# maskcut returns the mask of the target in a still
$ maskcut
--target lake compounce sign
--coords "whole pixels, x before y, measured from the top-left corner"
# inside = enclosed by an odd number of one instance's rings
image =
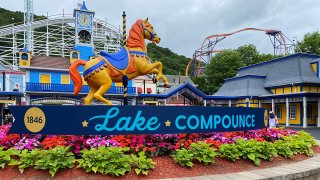
[[[10,110],[15,118],[15,121],[9,132],[17,134],[45,134],[68,135],[106,135],[129,134],[167,134],[190,133],[201,133],[231,131],[238,131],[260,129],[266,127],[268,122],[265,119],[266,109],[260,108],[226,107],[208,107],[194,106],[190,107],[156,106],[11,106]]]

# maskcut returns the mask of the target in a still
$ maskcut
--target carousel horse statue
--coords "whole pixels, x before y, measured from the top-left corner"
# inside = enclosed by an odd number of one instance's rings
[[[130,30],[126,48],[122,47],[118,53],[110,54],[104,51],[100,51],[100,56],[89,61],[79,60],[74,61],[70,66],[69,69],[70,76],[74,84],[74,94],[78,94],[82,87],[83,80],[78,70],[79,65],[84,66],[83,76],[90,88],[88,95],[84,99],[84,104],[89,106],[94,98],[108,105],[113,105],[110,101],[104,98],[103,96],[110,88],[113,82],[122,82],[123,76],[127,76],[128,81],[140,75],[152,74],[156,74],[156,78],[155,81],[163,80],[165,87],[170,87],[167,78],[162,73],[162,62],[149,63],[147,55],[147,50],[144,39],[148,39],[154,43],[160,43],[160,37],[155,33],[152,25],[147,20],[137,20]]]

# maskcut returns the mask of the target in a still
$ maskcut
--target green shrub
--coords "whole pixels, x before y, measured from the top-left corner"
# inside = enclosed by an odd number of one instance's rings
[[[178,151],[177,149],[175,154],[174,157],[174,161],[179,164],[179,165],[184,166],[192,167],[193,165],[192,161],[193,159],[193,154],[188,150],[184,148],[179,150]]]
[[[15,153],[19,158],[18,160],[14,159],[12,159],[9,165],[18,165],[18,166],[20,173],[23,173],[25,169],[29,167],[34,167],[36,160],[40,157],[38,156],[40,151],[39,149],[34,149],[31,151],[27,151],[29,150],[25,149],[21,151],[19,150],[15,151]]]
[[[11,160],[11,156],[13,153],[13,149],[4,150],[4,148],[2,147],[0,147],[0,166],[2,169],[7,165],[5,164],[9,164]]]
[[[238,159],[242,156],[242,152],[238,150],[237,146],[234,144],[224,144],[220,146],[218,152],[220,156],[221,157],[225,158],[229,160],[234,161]]]
[[[74,167],[75,159],[75,157],[73,153],[69,151],[69,147],[64,147],[58,146],[50,150],[43,150],[39,151],[34,165],[36,169],[48,170],[52,177],[55,175],[55,174],[59,169],[70,168]]]
[[[205,142],[198,142],[196,143],[192,143],[190,147],[190,150],[193,155],[193,158],[207,165],[214,162],[214,158],[218,155],[217,154],[210,146],[210,144],[206,144]]]
[[[144,151],[142,151],[137,154],[139,155],[132,154],[131,157],[131,163],[135,168],[135,173],[139,175],[141,173],[145,175],[147,175],[150,170],[155,168],[156,162],[154,162],[151,158],[147,158],[147,157]]]
[[[124,153],[130,150],[128,149],[130,148],[108,147],[101,146],[97,149],[93,148],[89,150],[83,150],[81,151],[82,155],[81,159],[77,160],[79,163],[78,168],[83,168],[87,172],[99,172],[103,174],[107,174],[119,176],[119,175],[123,175],[127,172],[130,172],[131,168],[130,161],[130,157]]]
[[[247,140],[245,140],[241,138],[236,141],[236,144],[237,150],[241,152],[243,154],[240,156],[244,159],[247,159],[252,160],[255,165],[260,165],[261,159],[267,160],[271,161],[273,156],[277,156],[277,152],[272,143],[264,142],[260,142],[253,139]]]
[[[294,155],[299,154],[304,154],[308,156],[313,156],[314,154],[313,149],[312,151],[312,146],[317,145],[317,143],[312,136],[308,133],[301,131],[297,133],[299,134],[287,136],[282,136],[283,140],[279,140],[275,142],[274,141],[274,146],[276,149],[278,154],[282,155],[286,158],[292,158]]]

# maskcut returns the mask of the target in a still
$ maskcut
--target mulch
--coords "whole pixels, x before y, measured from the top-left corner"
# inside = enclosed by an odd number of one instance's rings
[[[261,161],[261,166],[255,166],[251,161],[242,159],[232,162],[222,158],[215,158],[215,163],[206,166],[202,164],[195,162],[193,168],[183,167],[179,165],[174,162],[173,158],[167,156],[163,156],[153,157],[153,160],[157,162],[155,169],[151,170],[147,176],[141,175],[136,175],[134,169],[129,173],[124,176],[115,177],[107,175],[88,173],[81,169],[76,168],[65,170],[60,170],[54,177],[54,179],[70,179],[74,178],[79,179],[129,179],[151,179],[168,178],[187,177],[207,175],[220,174],[253,170],[258,169],[269,168],[297,162],[310,158],[310,157],[300,154],[295,156],[291,159],[286,159],[282,157],[276,157],[271,161]],[[7,166],[4,169],[0,170],[0,174],[1,180],[18,179],[52,179],[48,171],[38,170],[31,168],[26,169],[23,174],[20,173],[17,167]],[[320,146],[312,147],[316,154],[320,154]]]

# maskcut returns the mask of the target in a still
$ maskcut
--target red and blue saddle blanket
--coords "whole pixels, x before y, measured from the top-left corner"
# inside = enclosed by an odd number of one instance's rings
[[[126,48],[122,47],[120,51],[116,53],[112,54],[110,54],[105,51],[100,51],[100,55],[104,57],[109,63],[112,66],[116,69],[121,70],[119,71],[126,70],[129,64],[129,58],[128,52]]]

